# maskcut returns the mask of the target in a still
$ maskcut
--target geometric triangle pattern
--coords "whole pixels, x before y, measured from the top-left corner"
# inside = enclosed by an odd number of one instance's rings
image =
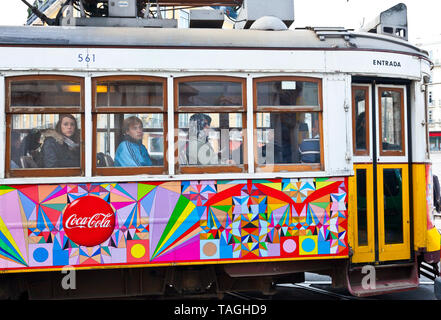
[[[202,231],[200,235],[201,246],[207,246],[201,248],[201,259],[250,259],[287,257],[330,256],[344,256],[348,254],[347,235],[347,182],[346,178],[331,179],[327,178],[309,179],[279,179],[270,181],[256,180],[222,182],[222,192],[215,194],[205,194],[201,202],[206,208],[206,214],[202,218],[201,223]],[[192,189],[194,196],[198,191],[203,192],[204,188]]]
[[[303,179],[189,181],[150,182],[146,183],[108,183],[0,186],[0,203],[8,203],[8,207],[0,205],[0,270],[40,269],[67,266],[83,267],[162,263],[259,259],[296,258],[320,256],[339,257],[348,255],[347,232],[347,178],[309,178]],[[108,202],[114,208],[116,219],[115,228],[111,236],[101,244],[94,247],[80,246],[66,236],[62,223],[64,210],[69,203],[84,196],[96,196]]]

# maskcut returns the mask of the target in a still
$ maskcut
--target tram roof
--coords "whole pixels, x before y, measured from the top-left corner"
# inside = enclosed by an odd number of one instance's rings
[[[228,48],[283,49],[340,50],[364,50],[397,52],[416,55],[428,56],[427,52],[401,39],[385,35],[351,31],[322,33],[324,39],[320,39],[318,33],[312,28],[279,31],[222,29],[193,29],[147,28],[101,27],[69,27],[49,26],[45,27],[23,26],[5,26],[0,28],[0,45],[56,46],[125,47],[171,47]]]

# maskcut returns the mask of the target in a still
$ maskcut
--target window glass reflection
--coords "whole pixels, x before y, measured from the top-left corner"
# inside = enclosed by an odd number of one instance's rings
[[[383,169],[383,176],[384,200],[384,226],[385,244],[396,244],[403,243],[404,236],[403,233],[403,215],[402,180],[402,169]]]
[[[178,139],[178,150],[179,156],[178,160],[180,165],[201,165],[208,166],[213,165],[217,166],[222,165],[239,165],[243,164],[243,130],[242,113],[180,113],[178,121],[179,134]]]
[[[314,106],[319,106],[318,95],[318,84],[315,82],[293,81],[284,80],[282,81],[277,81],[257,82],[257,106],[297,106],[301,105]]]
[[[366,103],[366,90],[362,89],[356,89],[355,92],[355,111],[354,109],[355,115],[355,149],[358,151],[367,151],[367,144],[366,135],[367,121],[366,114],[367,116]]]
[[[368,246],[368,239],[367,202],[367,183],[366,176],[367,172],[366,169],[356,169],[357,193],[357,216],[358,238],[358,246]]]
[[[402,121],[402,116],[401,93],[397,91],[383,91],[381,97],[381,111],[382,147],[383,151],[403,151],[402,130],[404,129],[401,127]]]
[[[12,127],[10,139],[11,169],[42,168],[76,168],[80,167],[81,123],[81,118],[80,114],[14,114],[12,117]]]
[[[318,113],[296,112],[286,112],[282,113],[256,113],[257,129],[257,146],[258,164],[262,165],[267,164],[289,164],[312,163],[320,163],[320,130]]]
[[[179,96],[179,106],[241,106],[243,102],[242,97],[242,82],[212,81],[190,81],[188,82],[181,82],[178,84]]]
[[[134,81],[106,81],[104,82],[97,82],[96,90],[97,100],[97,107],[113,107],[128,106],[133,107],[156,106],[163,106],[163,84],[158,82]]]
[[[26,81],[13,81],[10,85],[10,104],[11,108],[16,107],[79,107],[81,104],[81,88],[80,83],[72,81],[58,80],[30,80]]]

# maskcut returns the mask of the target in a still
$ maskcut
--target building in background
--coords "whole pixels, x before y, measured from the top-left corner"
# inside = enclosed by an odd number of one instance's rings
[[[430,147],[431,152],[441,152],[441,35],[419,40],[417,46],[429,52],[430,57],[434,65],[433,65],[431,82],[428,87],[428,119],[429,125]]]

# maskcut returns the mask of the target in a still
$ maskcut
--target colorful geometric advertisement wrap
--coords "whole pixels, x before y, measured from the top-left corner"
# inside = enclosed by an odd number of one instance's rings
[[[236,262],[249,260],[334,258],[348,256],[347,231],[347,178],[312,178],[306,179],[187,181],[102,184],[75,184],[0,186],[0,270],[61,268],[66,265],[81,267],[147,265],[179,263]],[[115,210],[116,224],[112,235],[102,244],[92,247],[79,246],[67,237],[62,225],[63,211],[70,202],[87,195],[97,196],[108,202]]]

